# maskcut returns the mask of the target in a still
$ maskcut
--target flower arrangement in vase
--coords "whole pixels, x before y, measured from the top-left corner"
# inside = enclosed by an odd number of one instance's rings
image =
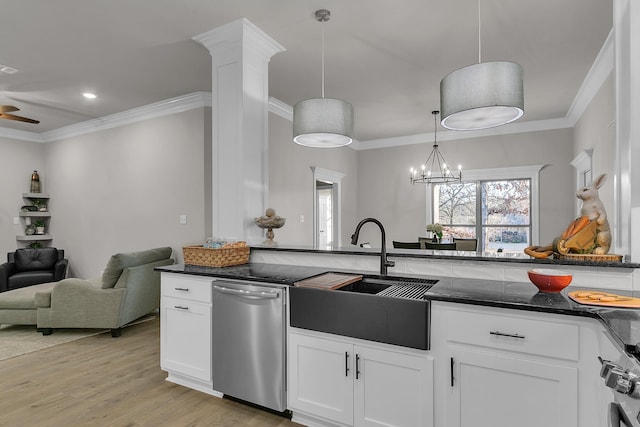
[[[432,232],[434,235],[434,239],[439,243],[441,242],[443,234],[443,227],[442,225],[438,223],[433,223],[435,224],[428,224],[426,228],[427,232]]]

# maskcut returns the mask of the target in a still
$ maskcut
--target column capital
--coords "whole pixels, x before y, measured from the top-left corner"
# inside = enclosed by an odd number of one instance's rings
[[[250,48],[252,52],[256,53],[268,61],[273,55],[286,50],[283,46],[247,19],[241,18],[191,38],[206,47],[210,52],[213,57],[220,52],[225,51],[232,46]]]

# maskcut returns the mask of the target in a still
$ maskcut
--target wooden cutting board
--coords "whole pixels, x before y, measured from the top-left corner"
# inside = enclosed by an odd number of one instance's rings
[[[581,304],[612,307],[627,308],[640,308],[640,298],[614,294],[606,292],[592,291],[584,290],[586,291],[573,291],[568,293],[568,296],[573,300]]]
[[[362,279],[362,275],[356,275],[333,273],[327,273],[305,279],[294,283],[294,286],[306,287],[310,287],[322,289],[337,289],[341,287],[360,280]]]

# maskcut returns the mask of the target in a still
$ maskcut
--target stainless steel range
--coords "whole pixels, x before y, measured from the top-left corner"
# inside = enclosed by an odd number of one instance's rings
[[[637,358],[640,354],[640,348],[633,349],[628,347],[626,352],[616,344],[613,339],[609,337],[610,343],[601,347],[601,354],[599,358],[601,365],[600,375],[610,392],[605,399],[607,415],[607,427],[640,427],[640,362]]]

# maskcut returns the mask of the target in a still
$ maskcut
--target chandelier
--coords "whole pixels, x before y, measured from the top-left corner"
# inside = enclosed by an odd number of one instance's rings
[[[412,184],[418,183],[433,184],[450,184],[462,182],[462,168],[460,164],[455,174],[450,170],[443,156],[438,147],[437,140],[437,117],[440,111],[434,110],[432,113],[434,117],[434,139],[433,148],[425,163],[421,165],[419,170],[412,167],[410,170],[410,180]]]

